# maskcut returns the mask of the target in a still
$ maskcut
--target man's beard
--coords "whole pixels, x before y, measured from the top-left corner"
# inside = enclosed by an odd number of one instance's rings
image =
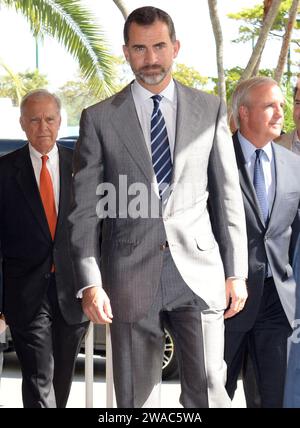
[[[153,65],[155,66],[146,66],[142,68],[139,70],[133,70],[134,73],[137,79],[149,85],[156,85],[161,83],[169,73],[171,69],[172,65],[167,69],[167,70],[161,66],[157,65]],[[148,72],[148,71],[152,71],[155,73],[151,74],[147,74],[144,72]]]

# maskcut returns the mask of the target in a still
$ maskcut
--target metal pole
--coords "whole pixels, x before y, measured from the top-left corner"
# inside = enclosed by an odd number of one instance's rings
[[[112,353],[112,351],[110,329],[109,325],[106,325],[106,407],[111,408],[116,407],[116,403],[114,390],[113,377]]]
[[[35,39],[35,60],[36,70],[39,70],[39,49],[38,36],[36,36]]]
[[[93,363],[93,359],[94,337],[94,326],[91,321],[85,337],[85,387],[86,397],[85,395],[86,408],[93,408],[93,380],[94,376]]]

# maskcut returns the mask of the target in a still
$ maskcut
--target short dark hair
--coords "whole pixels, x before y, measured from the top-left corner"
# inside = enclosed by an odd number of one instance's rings
[[[144,26],[152,25],[156,20],[163,22],[168,26],[170,38],[173,43],[176,41],[176,36],[174,24],[171,17],[164,11],[158,8],[150,6],[146,6],[136,9],[130,13],[126,20],[123,33],[125,45],[127,45],[129,40],[129,30],[130,26],[133,22],[139,25]]]

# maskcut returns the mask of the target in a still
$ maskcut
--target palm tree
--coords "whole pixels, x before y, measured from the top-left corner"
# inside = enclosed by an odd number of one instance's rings
[[[16,73],[10,68],[0,59],[0,67],[4,69],[10,78],[13,84],[13,86],[17,101],[17,105],[20,105],[21,100],[23,95],[25,94],[25,90],[24,85],[20,76],[18,73]]]
[[[43,33],[51,36],[64,46],[69,53],[78,61],[82,74],[95,94],[102,97],[109,95],[113,92],[112,76],[113,58],[108,49],[104,37],[103,32],[99,26],[95,24],[91,13],[81,5],[79,0],[0,0],[0,4],[22,13],[30,24],[31,29],[35,37]]]
[[[128,16],[128,12],[127,7],[123,1],[124,0],[113,0],[113,1],[118,8],[119,10],[122,14],[125,20],[126,20]]]

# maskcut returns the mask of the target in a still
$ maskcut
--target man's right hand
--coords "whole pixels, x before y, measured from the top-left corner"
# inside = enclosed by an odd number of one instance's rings
[[[87,317],[94,323],[99,324],[108,323],[112,323],[112,319],[113,317],[109,299],[102,287],[93,286],[93,287],[86,288],[83,292],[82,303],[83,310]]]
[[[6,325],[4,314],[0,313],[0,334],[1,334],[6,330],[7,326],[7,323]],[[1,373],[1,369],[0,371]]]

